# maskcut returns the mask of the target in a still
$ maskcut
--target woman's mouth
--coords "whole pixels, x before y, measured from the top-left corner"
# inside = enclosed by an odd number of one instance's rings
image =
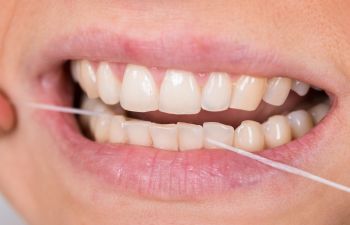
[[[144,66],[128,64],[101,62],[92,63],[87,60],[76,60],[71,63],[72,75],[84,91],[82,108],[87,110],[102,111],[108,115],[97,117],[81,118],[81,124],[83,128],[95,141],[102,143],[125,144],[152,147],[160,150],[181,151],[211,149],[216,147],[208,143],[206,139],[211,139],[252,152],[258,152],[268,148],[274,148],[288,143],[295,139],[300,138],[312,129],[327,113],[329,109],[329,98],[320,90],[310,90],[310,85],[303,82],[285,77],[279,77],[265,78],[246,75],[236,76],[221,72],[216,72],[196,74],[188,71],[170,69],[148,68]]]
[[[38,62],[38,67],[43,68],[40,77],[36,101],[78,107],[88,110],[103,112],[103,116],[93,117],[77,117],[51,112],[38,112],[38,119],[57,141],[57,146],[74,167],[100,180],[119,191],[160,199],[199,199],[233,192],[243,187],[257,187],[261,184],[285,185],[279,183],[288,175],[236,154],[217,148],[206,141],[208,138],[255,153],[286,164],[304,167],[317,150],[318,141],[325,135],[331,120],[326,114],[337,104],[329,84],[317,79],[317,73],[295,67],[291,64],[276,64],[263,60],[259,57],[242,54],[238,59],[230,61],[227,55],[223,53],[217,64],[210,60],[221,54],[209,51],[207,56],[199,57],[200,51],[180,51],[170,60],[160,60],[159,67],[156,63],[162,47],[147,48],[136,42],[138,47],[128,52],[135,41],[120,41],[126,45],[115,45],[111,38],[103,39],[93,31],[91,37],[84,39],[66,39],[67,49],[51,49],[45,53],[49,63]],[[237,70],[232,69],[230,62],[237,66]],[[203,59],[203,69],[200,68],[201,62],[196,59]],[[100,44],[94,44],[94,35]],[[190,65],[192,55],[194,66]],[[117,53],[114,59],[111,53]],[[248,66],[249,61],[255,66]]]

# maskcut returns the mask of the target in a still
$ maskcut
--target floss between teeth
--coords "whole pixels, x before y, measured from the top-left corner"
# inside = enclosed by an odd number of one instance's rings
[[[225,144],[211,139],[205,139],[211,144],[235,153],[248,158],[256,161],[279,170],[305,178],[310,180],[336,189],[345,192],[350,193],[350,187],[331,181],[298,168],[290,166],[289,165],[274,161],[256,154],[231,146]],[[42,110],[59,112],[73,114],[88,116],[100,116],[105,114],[102,112],[98,112],[73,108],[40,103],[28,103],[27,106],[33,108]]]

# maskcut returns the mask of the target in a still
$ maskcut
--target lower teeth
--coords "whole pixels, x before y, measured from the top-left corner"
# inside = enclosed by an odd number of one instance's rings
[[[216,148],[205,141],[207,138],[219,141],[225,144],[243,149],[252,152],[262,151],[267,148],[278,147],[304,135],[323,119],[328,112],[330,107],[328,102],[320,103],[307,110],[297,110],[285,115],[278,115],[272,116],[263,124],[250,120],[243,121],[236,129],[230,126],[216,122],[204,122],[202,126],[188,123],[166,124],[159,124],[125,117],[124,111],[120,108],[112,108],[104,104],[98,100],[85,99],[82,105],[82,109],[104,112],[104,116],[90,117],[80,117],[80,122],[82,126],[92,137],[96,142],[103,143],[126,144],[143,146],[172,151],[181,151]]]

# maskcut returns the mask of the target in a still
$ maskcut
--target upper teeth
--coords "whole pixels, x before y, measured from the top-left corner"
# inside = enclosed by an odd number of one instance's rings
[[[208,79],[204,82],[191,72],[170,69],[164,72],[164,77],[157,74],[152,74],[150,69],[143,66],[128,64],[123,72],[120,66],[113,66],[111,63],[101,62],[94,68],[94,64],[86,60],[80,60],[72,62],[72,72],[73,76],[79,83],[89,98],[95,98],[99,97],[105,104],[113,105],[119,103],[125,110],[137,112],[143,112],[159,110],[160,111],[173,114],[196,114],[202,109],[215,112],[225,110],[229,108],[252,111],[258,107],[262,100],[272,105],[282,105],[286,100],[291,89],[301,96],[305,95],[308,91],[310,86],[300,81],[294,81],[288,78],[278,77],[270,79],[244,75],[234,79],[225,73],[214,72],[210,74]]]

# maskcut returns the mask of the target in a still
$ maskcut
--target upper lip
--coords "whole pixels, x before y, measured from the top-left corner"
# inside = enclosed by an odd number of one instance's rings
[[[262,179],[264,175],[276,172],[253,161],[243,159],[235,154],[221,151],[209,151],[185,153],[160,153],[152,149],[145,149],[137,147],[120,147],[97,144],[89,141],[77,134],[77,130],[72,123],[72,117],[63,116],[57,113],[42,112],[41,122],[50,129],[53,136],[58,136],[62,152],[72,158],[74,163],[84,158],[83,168],[91,171],[110,181],[119,187],[123,186],[133,191],[158,197],[172,198],[177,197],[192,197],[200,194],[215,193],[230,190],[234,187],[252,183]],[[38,68],[37,74],[49,71],[67,60],[84,58],[101,61],[113,61],[169,68],[183,69],[196,72],[222,71],[234,74],[246,74],[270,77],[282,74],[292,78],[304,81],[327,90],[334,90],[332,84],[321,79],[315,71],[283,56],[272,50],[267,51],[243,44],[232,43],[193,37],[177,37],[176,41],[158,39],[145,41],[94,28],[77,34],[66,35],[50,42],[49,46],[44,47],[34,59],[44,58],[46,61],[38,60],[33,62],[33,68]],[[267,157],[292,164],[297,163],[301,158],[306,159],[309,151],[316,150],[315,144],[320,135],[325,135],[324,126],[318,126],[304,138],[294,141],[287,145],[261,153]],[[61,102],[53,93],[45,93],[45,95],[37,96],[37,100],[55,103]],[[123,164],[126,159],[130,160],[130,165]],[[74,153],[77,149],[82,149],[78,154]],[[66,46],[61,49],[56,46]],[[177,54],[168,54],[175,51]],[[331,122],[327,119],[324,123]],[[164,169],[163,173],[158,169]],[[130,156],[135,153],[135,157]]]

